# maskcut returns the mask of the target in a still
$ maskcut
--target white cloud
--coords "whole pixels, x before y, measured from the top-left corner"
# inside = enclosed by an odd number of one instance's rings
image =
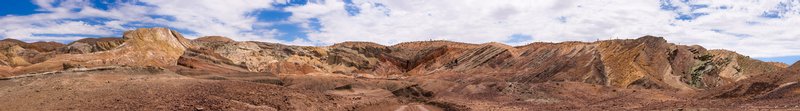
[[[321,29],[309,31],[309,41],[330,44],[345,41],[372,41],[388,45],[400,42],[433,39],[443,39],[466,42],[478,43],[510,40],[512,35],[517,34],[533,36],[533,41],[593,41],[598,39],[633,38],[648,35],[662,36],[673,42],[683,44],[699,44],[712,49],[728,49],[756,57],[768,57],[800,55],[800,31],[794,28],[800,25],[798,6],[800,0],[745,0],[729,1],[691,0],[687,2],[672,1],[675,11],[662,9],[661,1],[651,0],[510,0],[499,1],[465,0],[404,1],[384,0],[353,0],[353,5],[348,5],[342,1],[313,2],[306,5],[290,7],[284,9],[293,13],[292,21],[307,24],[311,23],[310,19],[318,19]],[[765,11],[776,10],[781,2],[792,4],[781,18],[761,18]],[[356,6],[360,13],[348,15],[347,6]],[[694,20],[675,20],[682,14],[694,17]]]
[[[192,34],[185,34],[191,37],[213,35],[227,36],[239,40],[253,40],[281,42],[272,38],[278,33],[272,29],[262,29],[270,23],[258,22],[252,12],[264,10],[275,10],[272,0],[197,0],[143,0],[136,3],[124,3],[112,4],[111,9],[105,10],[93,8],[93,4],[89,1],[83,0],[35,0],[32,2],[40,8],[36,10],[42,13],[20,16],[0,16],[0,24],[4,25],[0,30],[0,37],[13,38],[28,41],[51,40],[71,40],[83,38],[70,35],[75,34],[105,36],[118,36],[120,32],[141,27],[158,26],[167,26],[175,29],[196,32]],[[107,19],[99,21],[83,19],[99,19]],[[101,22],[99,23],[87,23],[82,21]],[[51,35],[49,36],[36,36],[38,35]]]
[[[177,0],[143,0],[146,4],[151,4],[156,6],[154,13],[158,15],[168,15],[174,17],[176,21],[167,23],[168,26],[196,31],[200,35],[219,35],[249,39],[256,39],[260,36],[249,36],[254,33],[247,33],[247,31],[253,31],[253,24],[257,23],[256,18],[248,13],[260,10],[272,9],[272,1],[264,1],[266,0],[255,1],[239,0],[241,1],[225,0],[187,0],[183,1]]]
[[[8,24],[4,26],[5,28],[0,31],[0,36],[3,36],[7,38],[11,38],[24,40],[29,41],[60,41],[80,39],[85,37],[68,36],[58,37],[51,37],[40,35],[43,34],[61,34],[65,35],[70,34],[85,34],[108,35],[113,34],[113,32],[106,30],[101,26],[93,25],[89,25],[83,22],[77,21],[68,21],[64,22],[39,22],[35,24]],[[13,28],[15,27],[27,27],[25,28]]]

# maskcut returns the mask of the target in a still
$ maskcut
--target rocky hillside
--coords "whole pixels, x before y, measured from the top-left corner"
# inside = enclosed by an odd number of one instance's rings
[[[97,67],[112,66],[155,66],[164,67],[176,65],[178,59],[191,44],[177,32],[164,28],[153,28],[149,29],[140,29],[125,32],[123,37],[124,43],[121,45],[108,50],[91,53],[78,52],[82,54],[63,54],[53,51],[42,54],[38,54],[37,56],[41,55],[48,56],[41,61],[32,60],[26,61],[25,60],[13,61],[23,63],[28,62],[29,64],[5,66],[4,75],[17,75],[29,73],[37,73],[69,69],[72,68]],[[95,46],[91,46],[92,52],[96,49],[110,48],[102,45],[98,45],[95,41]],[[66,47],[62,47],[63,51],[69,52],[70,48],[76,44],[80,44],[83,42],[78,42]],[[24,50],[24,48],[18,48],[16,49]]]
[[[18,110],[204,110],[441,110],[681,110],[688,108],[711,108],[715,110],[778,109],[797,109],[800,105],[796,103],[800,96],[800,63],[788,64],[763,62],[735,52],[723,50],[709,50],[697,45],[690,46],[673,44],[660,37],[646,36],[635,39],[624,39],[589,42],[532,43],[520,46],[511,46],[499,43],[472,44],[448,41],[422,41],[401,43],[389,46],[367,42],[345,42],[327,46],[298,46],[252,41],[237,41],[221,36],[208,36],[190,40],[173,30],[162,28],[145,28],[125,32],[121,38],[87,38],[64,44],[49,42],[27,43],[12,39],[0,40],[0,106],[5,109]]]
[[[796,71],[799,71],[800,73],[800,61],[799,61],[797,62],[796,62],[792,65],[788,67],[788,69]]]
[[[117,38],[110,37],[106,38],[87,38],[78,40],[73,42],[69,44],[65,47],[64,48],[60,48],[59,53],[83,54],[88,53],[103,51],[110,50],[115,48],[121,45],[124,41],[122,38]]]
[[[346,42],[324,47],[293,46],[259,42],[238,42],[222,37],[205,37],[192,41],[197,47],[212,51],[253,72],[267,72],[279,74],[335,73],[373,77],[408,76],[419,76],[456,73],[482,74],[487,73],[505,74],[505,80],[520,82],[573,81],[620,87],[651,88],[684,90],[709,88],[727,84],[766,72],[779,70],[785,67],[752,59],[729,51],[719,50],[708,51],[700,46],[687,46],[671,44],[659,37],[646,36],[638,39],[622,40],[612,40],[593,42],[535,43],[514,47],[497,43],[473,44],[443,41],[427,41],[403,43],[392,46],[387,46],[366,42]]]
[[[261,72],[277,74],[299,74],[332,73],[372,78],[380,78],[418,76],[440,76],[457,73],[478,74],[498,74],[504,76],[497,78],[507,81],[530,83],[537,83],[551,81],[571,81],[626,88],[648,88],[682,90],[703,89],[720,86],[752,77],[765,72],[781,70],[787,67],[756,60],[730,51],[720,50],[708,50],[700,46],[675,45],[660,37],[647,36],[636,39],[610,40],[591,42],[535,43],[516,47],[497,43],[474,44],[444,41],[430,41],[410,42],[389,46],[366,42],[346,42],[322,47],[306,46],[295,46],[272,43],[248,41],[235,41],[224,37],[216,36],[203,37],[193,40],[184,39],[178,32],[163,28],[151,28],[125,32],[122,39],[110,38],[84,39],[65,45],[45,45],[45,43],[27,43],[10,40],[1,41],[5,50],[0,58],[5,76],[67,69],[71,67],[95,67],[115,65],[146,66],[205,69],[211,68],[230,69],[235,72]]]

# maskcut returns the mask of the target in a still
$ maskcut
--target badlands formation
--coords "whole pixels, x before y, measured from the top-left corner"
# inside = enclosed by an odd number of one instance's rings
[[[533,43],[521,46],[511,46],[499,43],[472,44],[447,41],[427,41],[409,42],[388,46],[367,42],[345,42],[327,46],[297,46],[251,41],[235,41],[225,37],[211,36],[190,40],[173,30],[162,28],[145,28],[125,32],[122,38],[87,38],[67,44],[52,42],[28,43],[12,39],[0,40],[0,104],[3,110],[278,110],[302,111],[328,110],[391,110],[406,111],[429,110],[435,111],[488,110],[763,110],[800,110],[800,63],[790,64],[764,62],[727,50],[709,50],[697,45],[690,46],[673,44],[660,37],[646,36],[635,39],[609,40],[589,42]]]

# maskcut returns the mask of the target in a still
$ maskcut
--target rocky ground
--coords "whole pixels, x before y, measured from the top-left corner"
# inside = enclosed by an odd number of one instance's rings
[[[304,110],[393,110],[397,111],[500,110],[800,110],[800,62],[792,65],[759,61],[731,51],[706,49],[700,46],[674,45],[659,37],[646,36],[638,39],[612,40],[588,42],[536,43],[520,46],[510,46],[498,43],[473,44],[445,41],[430,41],[410,42],[387,46],[366,42],[348,42],[327,46],[296,46],[250,41],[235,41],[221,36],[212,36],[189,40],[174,31],[164,28],[149,28],[125,32],[122,38],[83,39],[67,44],[48,42],[27,43],[10,39],[0,41],[0,109],[7,110]]]

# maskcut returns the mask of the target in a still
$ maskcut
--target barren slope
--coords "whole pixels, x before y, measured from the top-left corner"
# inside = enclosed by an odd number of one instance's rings
[[[194,40],[185,39],[175,31],[164,28],[149,28],[125,32],[122,39],[111,38],[85,39],[62,45],[44,42],[28,43],[12,40],[0,40],[0,78],[0,98],[0,106],[9,110],[389,110],[620,110],[693,109],[730,110],[753,109],[794,109],[800,106],[796,101],[800,95],[800,64],[787,65],[759,61],[731,51],[706,49],[700,46],[675,45],[660,37],[647,36],[636,39],[607,40],[591,42],[533,43],[521,46],[510,46],[498,43],[473,44],[445,41],[429,41],[409,42],[388,46],[367,42],[347,42],[326,46],[298,46],[252,41],[237,41],[219,36],[202,37]]]

